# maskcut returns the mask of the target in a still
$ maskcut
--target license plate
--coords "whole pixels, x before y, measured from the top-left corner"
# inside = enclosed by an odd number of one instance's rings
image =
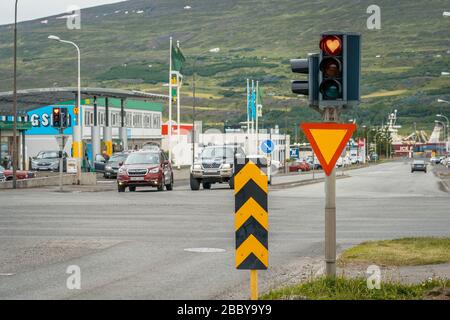
[[[144,177],[130,177],[130,181],[144,181]]]

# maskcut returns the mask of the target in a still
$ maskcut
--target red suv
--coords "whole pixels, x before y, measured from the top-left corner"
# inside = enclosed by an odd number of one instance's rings
[[[135,192],[137,187],[150,186],[157,187],[158,191],[162,191],[164,187],[169,191],[173,189],[173,174],[172,167],[170,163],[163,152],[159,150],[154,150],[150,151],[131,152],[124,163],[120,164],[117,177],[118,189],[119,192],[125,192],[127,186],[131,192]]]

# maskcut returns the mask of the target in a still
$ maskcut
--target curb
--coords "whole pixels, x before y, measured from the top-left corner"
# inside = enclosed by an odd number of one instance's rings
[[[271,189],[275,189],[280,188],[278,189],[293,187],[313,184],[320,183],[325,181],[325,178],[318,178],[316,179],[311,179],[293,182],[290,182],[275,184],[270,185]],[[350,176],[348,175],[340,175],[335,177],[338,180],[346,178],[350,178]]]

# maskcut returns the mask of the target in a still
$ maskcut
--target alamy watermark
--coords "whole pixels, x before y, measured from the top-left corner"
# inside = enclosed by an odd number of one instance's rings
[[[368,29],[371,30],[377,30],[381,29],[381,10],[379,6],[374,4],[372,4],[367,8],[366,12],[371,15],[367,18],[367,22],[366,24]]]
[[[79,266],[75,265],[69,265],[66,270],[66,274],[67,274],[71,275],[67,278],[66,283],[66,285],[67,289],[72,290],[80,290],[81,288],[81,269]]]
[[[367,276],[367,288],[371,290],[376,289],[378,290],[381,289],[381,269],[376,265],[371,265],[367,268],[366,272]]]

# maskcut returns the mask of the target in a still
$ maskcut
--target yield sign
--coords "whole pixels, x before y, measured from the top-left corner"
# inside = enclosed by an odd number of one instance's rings
[[[304,123],[300,125],[302,128],[326,175],[329,176],[352,134],[356,128],[355,124],[320,123],[319,123]]]

